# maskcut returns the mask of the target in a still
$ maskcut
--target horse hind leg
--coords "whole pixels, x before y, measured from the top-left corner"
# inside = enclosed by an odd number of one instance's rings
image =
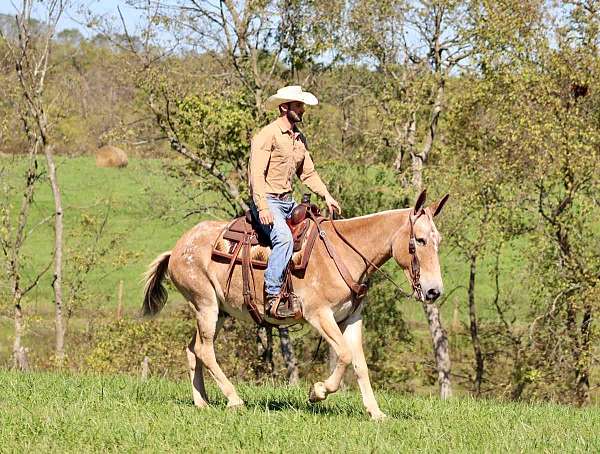
[[[219,312],[216,297],[213,301],[202,300],[195,304],[197,330],[193,347],[193,352],[196,362],[194,369],[194,375],[190,374],[194,391],[207,403],[206,394],[203,384],[202,371],[202,366],[206,367],[220,389],[226,397],[228,401],[227,407],[239,407],[245,405],[238,395],[233,385],[225,375],[216,360],[214,348],[214,341],[219,328],[222,324],[223,320],[219,318]],[[199,385],[201,384],[197,390],[195,388],[196,379]],[[198,358],[201,364],[198,368]],[[191,359],[191,355],[188,355],[188,359]],[[196,403],[196,393],[194,398]]]
[[[189,367],[189,371],[192,388],[192,392],[194,404],[200,408],[208,407],[208,397],[205,388],[202,363],[201,362],[194,352],[197,336],[197,330],[186,350]]]
[[[201,408],[208,406],[208,397],[205,388],[203,369],[203,365],[200,359],[196,356],[195,351],[196,340],[198,336],[198,331],[197,328],[186,350],[189,367],[189,371],[192,388],[192,392],[194,404],[198,407]],[[215,340],[223,324],[225,317],[223,316],[219,316],[215,331]]]

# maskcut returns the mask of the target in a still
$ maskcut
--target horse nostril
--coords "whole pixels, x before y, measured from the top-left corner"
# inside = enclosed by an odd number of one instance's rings
[[[436,289],[429,289],[426,294],[426,298],[429,300],[433,300],[437,299],[440,295],[440,291]]]

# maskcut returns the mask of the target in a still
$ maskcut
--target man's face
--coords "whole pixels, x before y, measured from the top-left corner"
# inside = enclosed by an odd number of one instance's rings
[[[302,121],[303,115],[305,111],[304,102],[294,101],[287,104],[288,108],[286,115],[290,123],[294,124]]]

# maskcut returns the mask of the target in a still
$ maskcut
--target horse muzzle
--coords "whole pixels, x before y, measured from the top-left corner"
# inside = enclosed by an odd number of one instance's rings
[[[434,301],[440,296],[442,292],[439,289],[435,288],[431,288],[425,292],[425,299],[428,301]]]

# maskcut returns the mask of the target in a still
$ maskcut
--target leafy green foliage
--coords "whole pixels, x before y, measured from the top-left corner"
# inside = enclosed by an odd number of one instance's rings
[[[195,149],[199,150],[200,154],[217,163],[227,162],[234,163],[235,169],[241,171],[248,157],[250,135],[255,123],[251,111],[242,101],[239,93],[232,93],[226,97],[210,95],[190,95],[178,101],[176,119],[184,142]]]
[[[141,363],[147,356],[152,368],[163,373],[179,371],[183,372],[185,356],[182,351],[191,338],[192,324],[187,320],[183,319],[179,322],[151,321],[144,322],[125,320],[103,325],[97,328],[94,345],[87,356],[85,362],[91,371],[98,373],[111,373],[126,372],[135,374],[140,371]]]
[[[320,174],[327,183],[329,191],[336,197],[341,204],[344,217],[350,217],[359,216],[389,209],[404,208],[410,205],[406,191],[401,188],[397,181],[396,175],[388,166],[380,165],[364,166],[341,160],[320,163]]]
[[[598,343],[597,322],[600,256],[599,212],[600,87],[598,15],[591,2],[499,1],[334,1],[293,0],[222,3],[227,19],[222,27],[210,19],[221,16],[219,9],[206,2],[160,11],[151,20],[171,31],[184,32],[180,25],[190,26],[184,40],[190,47],[155,60],[165,49],[151,48],[147,61],[124,50],[125,36],[117,34],[85,39],[70,31],[58,36],[48,76],[48,97],[60,153],[87,152],[108,141],[146,144],[134,153],[156,156],[179,140],[198,160],[131,161],[128,169],[95,173],[89,159],[64,160],[67,241],[67,271],[73,311],[100,318],[113,308],[119,281],[124,280],[126,307],[138,306],[138,278],[146,264],[200,218],[231,216],[247,195],[246,168],[251,132],[268,122],[260,104],[279,86],[299,82],[319,96],[320,104],[308,110],[303,127],[322,178],[341,203],[346,217],[411,205],[414,194],[408,194],[412,167],[423,164],[423,181],[431,198],[450,192],[452,198],[436,223],[444,238],[441,254],[447,299],[439,301],[445,321],[453,320],[451,353],[459,389],[468,389],[472,376],[470,339],[461,324],[467,319],[468,260],[476,256],[475,304],[486,362],[484,392],[512,398],[556,398],[585,403],[586,386],[597,391]],[[399,305],[388,284],[376,283],[367,312],[367,344],[376,382],[412,391],[431,379],[431,359],[424,359],[430,349],[418,304]],[[0,146],[3,152],[19,152],[22,144],[14,77],[4,58],[7,42],[0,41]],[[50,261],[49,226],[36,226],[25,251],[28,278]],[[4,181],[13,178],[11,164],[0,164],[0,181],[10,194],[1,201],[0,216],[14,216],[20,193]],[[41,190],[35,201],[32,224],[49,217],[52,209],[47,192]],[[27,302],[39,300],[43,309],[51,298],[48,277]],[[314,337],[299,334],[294,340],[306,362]],[[240,331],[237,352],[253,342]],[[165,340],[168,327],[143,334]],[[426,158],[422,153],[435,128],[435,141]],[[105,239],[96,240],[107,212]],[[235,365],[235,374],[247,378],[253,375]],[[134,36],[134,45],[141,50],[144,40]]]

